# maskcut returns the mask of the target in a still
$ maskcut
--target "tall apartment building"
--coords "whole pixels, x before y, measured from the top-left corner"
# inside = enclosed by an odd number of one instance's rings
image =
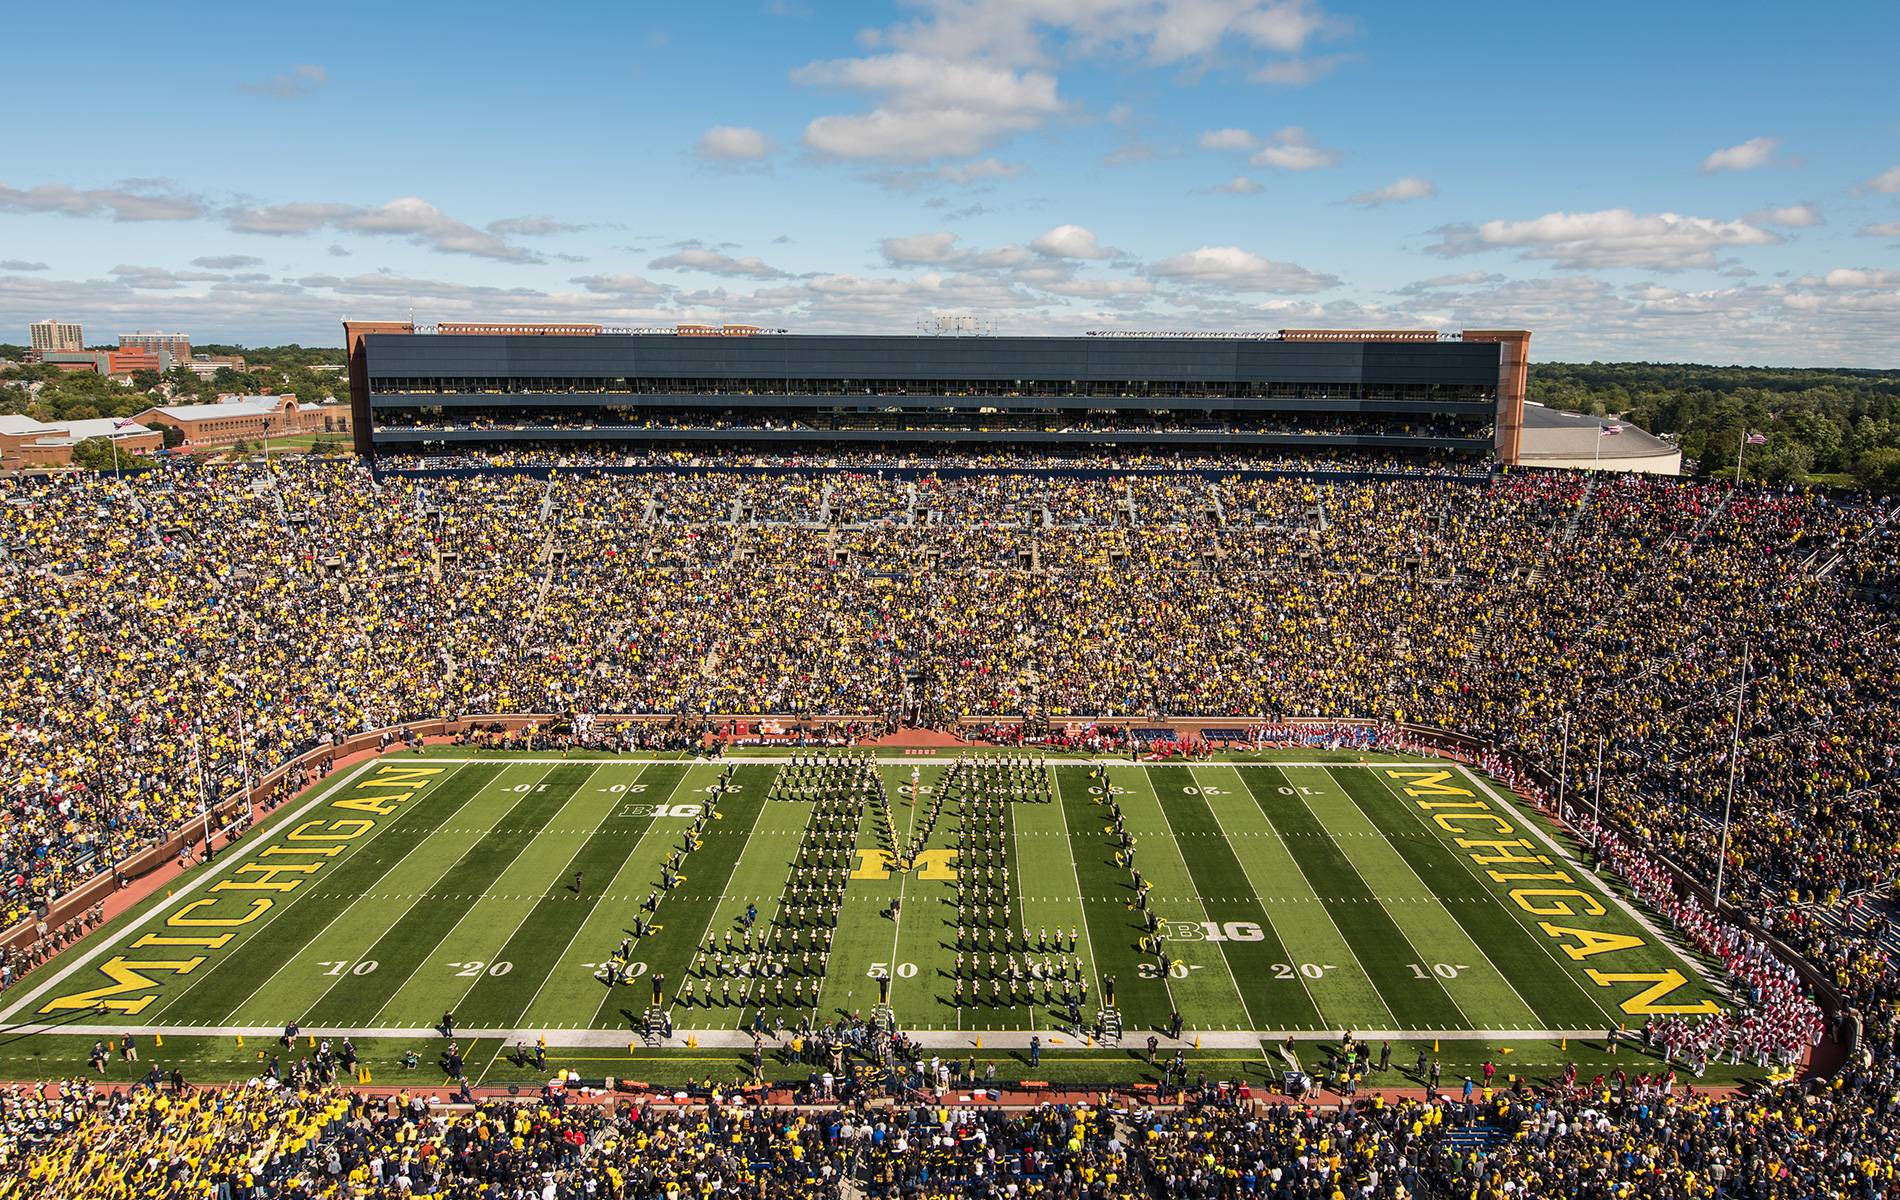
[[[30,327],[30,347],[36,361],[43,354],[61,352],[77,352],[83,350],[84,344],[81,324],[61,322],[51,318],[32,323]]]
[[[139,332],[119,335],[118,342],[120,350],[137,350],[157,352],[170,352],[177,363],[186,363],[192,359],[192,349],[189,335],[185,333]]]

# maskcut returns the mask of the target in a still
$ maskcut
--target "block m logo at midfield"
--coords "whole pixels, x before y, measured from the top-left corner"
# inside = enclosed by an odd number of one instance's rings
[[[956,879],[954,865],[959,852],[952,848],[933,848],[921,851],[911,860],[910,867],[918,879],[948,881]],[[856,880],[881,880],[890,878],[896,865],[891,853],[881,848],[855,849],[860,863],[849,878]]]

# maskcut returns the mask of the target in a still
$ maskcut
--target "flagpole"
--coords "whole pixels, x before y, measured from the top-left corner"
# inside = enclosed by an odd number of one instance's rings
[[[1731,766],[1725,802],[1714,894],[1715,905],[1719,913],[1723,891],[1726,857],[1730,836],[1730,824],[1739,768],[1739,744],[1751,647],[1745,638],[1731,746]]]
[[[1559,812],[1560,816],[1567,814],[1565,799],[1567,788],[1567,758],[1571,716],[1567,710],[1563,717],[1560,765]]]
[[[205,785],[202,743],[202,731],[194,731],[194,742],[195,774],[200,800],[206,856],[209,859],[211,836],[211,821]]]
[[[1600,733],[1595,769],[1594,782],[1592,845],[1593,851],[1598,848],[1600,837],[1600,807],[1602,787],[1602,763],[1605,737]]]

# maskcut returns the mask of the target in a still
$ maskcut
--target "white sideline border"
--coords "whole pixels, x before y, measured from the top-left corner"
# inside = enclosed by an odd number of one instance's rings
[[[1044,1049],[1098,1048],[1116,1050],[1054,1029],[1024,1030],[905,1030],[907,1038],[929,1048],[1027,1048],[1032,1037],[1039,1038]],[[53,1033],[96,1038],[158,1035],[254,1038],[270,1044],[284,1034],[281,1026],[105,1025],[29,1025],[9,1030],[17,1034]],[[501,1039],[505,1046],[519,1042],[531,1044],[543,1036],[551,1048],[625,1048],[644,1044],[640,1032],[622,1029],[493,1029],[456,1027],[454,1040],[466,1046],[475,1040]],[[1361,1044],[1377,1040],[1509,1043],[1601,1040],[1605,1029],[1537,1030],[1356,1030],[1351,1031]],[[1338,1042],[1342,1030],[1231,1030],[1197,1031],[1189,1027],[1178,1040],[1155,1034],[1165,1048],[1238,1049],[1260,1054],[1265,1043],[1292,1039],[1305,1043]],[[426,1027],[393,1027],[373,1028],[317,1027],[299,1029],[298,1038],[339,1039],[343,1037],[408,1040],[447,1044],[437,1029]],[[695,1038],[699,1049],[752,1049],[752,1033],[723,1027],[703,1029],[675,1026],[673,1037],[654,1049],[683,1049],[688,1036]],[[1130,1050],[1146,1037],[1141,1029],[1131,1028],[1125,1030],[1119,1050]]]

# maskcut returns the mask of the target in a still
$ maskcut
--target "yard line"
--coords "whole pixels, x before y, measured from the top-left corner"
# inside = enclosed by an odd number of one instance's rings
[[[1320,897],[1320,892],[1300,862],[1298,856],[1289,853],[1289,857],[1305,883],[1309,894],[1313,896],[1318,907],[1333,927],[1341,945],[1345,947],[1362,975],[1370,986],[1372,993],[1393,1023],[1397,1024],[1396,1015],[1374,978],[1358,955],[1356,950],[1345,936],[1330,908]],[[1257,805],[1261,807],[1263,815],[1266,815],[1265,805],[1260,803],[1260,798],[1249,789],[1249,795]],[[1322,1010],[1322,1020],[1326,1019]],[[1285,779],[1284,772],[1281,779]]]
[[[531,1011],[534,1003],[545,989],[548,982],[564,961],[567,954],[571,952],[574,945],[594,912],[599,907],[601,900],[595,903],[576,925],[568,940],[550,968],[542,977],[533,993],[515,1016],[514,1020],[518,1023],[525,1019],[527,1013]],[[639,839],[637,839],[632,852],[637,852],[638,848],[645,840],[647,835],[657,828],[659,821],[657,817],[651,820]],[[595,824],[596,832],[611,813],[618,807],[619,801],[615,801],[608,806],[600,821]],[[674,795],[678,792],[680,784],[684,783],[687,773],[683,773],[673,789],[668,793],[664,803],[670,804]],[[646,773],[644,765],[642,768],[630,782],[635,782]],[[516,930],[533,911],[532,907],[517,924]],[[597,767],[594,773],[590,773],[588,782],[599,769]],[[506,946],[509,939],[504,939],[501,945]],[[574,853],[579,854],[580,848]],[[471,983],[470,991],[474,987]],[[512,930],[509,938],[513,936]]]
[[[896,911],[893,915],[893,934],[891,954],[887,964],[887,972],[890,982],[889,995],[889,1007],[895,1012],[896,987],[898,982],[898,954],[902,923],[902,902],[906,885],[910,872],[901,870],[898,874],[899,881]],[[918,802],[922,796],[914,795],[908,809],[906,824],[903,831],[903,840],[898,846],[908,845],[921,806]],[[892,788],[887,784],[884,790],[884,801],[887,807],[892,803]]]
[[[1079,930],[1083,944],[1087,947],[1088,972],[1095,984],[1091,994],[1097,997],[1098,1007],[1103,996],[1101,977],[1085,912],[1081,911],[1083,900],[1079,874],[1073,853],[1066,853],[1062,856],[1070,867],[1071,877],[1075,884],[1074,903],[1079,915]],[[1054,809],[1063,830],[1064,849],[1070,844],[1070,833],[1054,769],[1045,763],[1044,769],[1049,789],[1050,804]],[[1170,1006],[1173,1007],[1172,990],[1168,989]]]
[[[47,992],[133,933],[145,927],[152,918],[183,903],[193,893],[229,872],[233,864],[241,862],[275,842],[278,834],[294,824],[313,808],[353,782],[383,759],[374,759],[364,763],[315,795],[293,812],[278,817],[269,836],[252,840],[233,855],[228,854],[219,870],[204,872],[188,883],[175,889],[167,900],[153,907],[138,922],[133,922],[78,956],[0,1013],[0,1021],[10,1021],[21,1008],[38,1000]]]
[[[1293,973],[1301,987],[1319,1020],[1324,1021],[1326,1017],[1326,1011],[1308,985],[1298,962],[1292,962]],[[1285,937],[1274,923],[1266,905],[1259,903],[1258,898],[1254,897],[1254,901],[1258,905],[1270,928],[1274,929],[1274,935],[1283,949],[1287,951],[1290,960],[1295,957]],[[1195,773],[1194,767],[1189,767],[1189,776],[1197,786],[1203,789],[1203,800],[1205,803],[1206,786]],[[1241,864],[1244,879],[1251,887],[1251,878],[1246,874],[1245,864]],[[1251,1010],[1246,1006],[1244,992],[1242,998],[1243,1008],[1251,1018]],[[1211,805],[1208,805],[1210,816],[1214,816],[1214,811]],[[1342,935],[1341,940],[1343,944],[1344,939]],[[1235,858],[1238,862],[1238,854]],[[1225,952],[1223,947],[1223,956]]]
[[[1179,866],[1180,877],[1187,891],[1180,897],[1184,908],[1191,906],[1204,922],[1208,915],[1204,903],[1198,893],[1191,870],[1188,866],[1180,843],[1173,835],[1173,829],[1152,778],[1150,765],[1134,764],[1148,798],[1153,802],[1155,819],[1158,824],[1156,832],[1173,853],[1173,862]],[[1224,975],[1230,985],[1233,1001],[1250,1021],[1251,1014],[1241,993],[1239,983],[1224,952],[1220,950],[1218,957]],[[1175,1011],[1181,1011],[1175,1002],[1173,986],[1164,982],[1171,977],[1170,971],[1161,971],[1165,989],[1170,999],[1170,1007]],[[1123,792],[1124,800],[1135,793],[1130,789]]]
[[[406,986],[426,967],[433,956],[462,923],[458,921],[447,929],[437,943],[430,947],[429,951],[415,960],[415,965],[410,972],[378,1009],[371,1021],[380,1018]],[[514,928],[510,930],[508,936],[502,938],[497,948],[505,948],[509,939],[536,909],[538,900],[528,904],[524,909]],[[586,787],[604,763],[595,765],[587,777],[582,780],[566,803],[571,804],[582,799]],[[459,1007],[483,976],[478,973],[471,982],[448,1008],[450,1012]],[[610,802],[602,809],[602,815],[595,825],[595,831],[617,807],[617,802]],[[562,886],[559,881],[565,874],[565,867],[553,882],[555,887]],[[468,915],[473,915],[479,906],[479,902],[471,907]],[[522,846],[522,853],[526,852],[533,843]],[[568,861],[572,861],[573,855],[570,855]],[[644,765],[640,773],[644,773]]]
[[[259,983],[225,1019],[226,1024],[266,986],[291,968],[299,955],[347,914],[355,910],[358,905],[366,902],[366,896],[359,896],[340,906],[330,920],[292,953],[284,957],[278,969]],[[345,971],[313,998],[309,1000],[301,1006],[301,1012],[311,1012],[345,978],[350,978],[349,973]],[[402,857],[385,869],[375,882],[379,883],[429,842],[430,838],[424,837]],[[474,847],[472,843],[468,850],[435,877],[438,881],[446,876],[451,869]],[[529,795],[533,794],[531,789],[513,804],[499,819],[503,819]],[[540,776],[543,781],[553,768],[551,767]],[[490,784],[502,777],[502,773],[497,773],[494,779],[489,780]],[[470,802],[476,798],[471,795]],[[371,947],[364,947],[365,951]]]
[[[706,913],[699,932],[689,944],[689,949],[685,958],[686,966],[681,968],[682,978],[679,982],[683,982],[685,971],[691,969],[692,959],[713,928],[720,915],[721,907],[718,902],[712,902],[705,905]],[[765,795],[754,815],[753,822],[746,832],[746,841],[749,843],[765,811],[765,806],[771,802],[769,798],[772,782],[776,780],[777,771],[774,771],[771,777],[766,780],[762,790]],[[732,873],[736,873],[738,865],[744,854],[743,845],[733,861]],[[673,1009],[673,1000],[661,995],[669,1018]],[[751,765],[745,760],[730,760],[736,765]],[[686,776],[682,776],[681,784],[684,783]],[[730,886],[730,874],[726,886]]]

